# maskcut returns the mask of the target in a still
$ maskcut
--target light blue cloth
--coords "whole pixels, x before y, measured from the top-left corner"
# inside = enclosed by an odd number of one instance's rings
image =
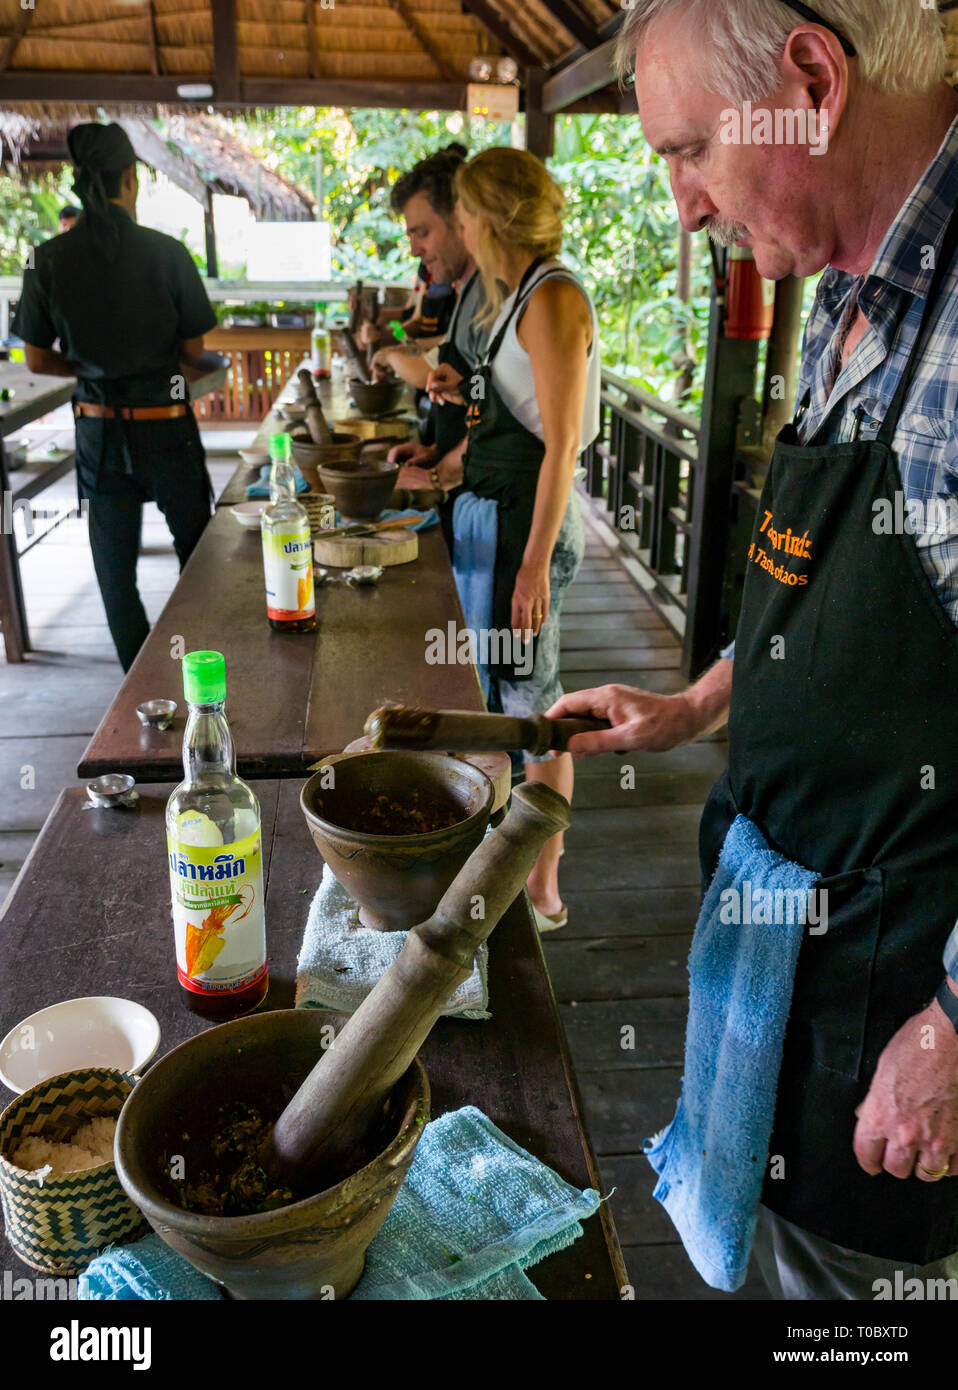
[[[453,512],[454,557],[453,562],[454,575],[467,629],[478,636],[482,632],[489,632],[493,629],[495,568],[498,533],[498,504],[492,499],[480,499],[470,491],[457,496]],[[476,661],[477,671],[484,698],[488,700],[490,689],[489,669]]]
[[[645,1143],[646,1154],[659,1177],[654,1194],[669,1214],[696,1269],[710,1286],[732,1292],[746,1279],[773,1124],[777,1083],[798,955],[809,907],[809,893],[819,877],[770,849],[760,831],[745,816],[738,816],[729,829],[714,877],[704,901],[689,956],[690,1001],[682,1092],[671,1126]],[[737,904],[739,917],[747,916],[746,902],[756,908],[759,890],[797,894],[798,909],[789,914],[784,897],[776,917],[794,919],[769,925],[733,922]]]
[[[347,1013],[354,1012],[395,961],[406,942],[408,930],[383,931],[365,927],[359,922],[358,908],[335,877],[328,865],[324,865],[320,885],[311,903],[297,965],[295,1007],[327,1008]],[[488,946],[482,942],[476,953],[476,964],[470,976],[458,986],[442,1010],[443,1016],[488,1020]]]
[[[223,1296],[218,1286],[204,1276],[162,1241],[158,1235],[151,1234],[132,1244],[112,1246],[93,1260],[78,1280],[77,1295],[80,1300],[130,1301],[217,1300]]]
[[[409,1173],[383,1226],[369,1247],[365,1272],[351,1299],[355,1300],[544,1300],[523,1271],[573,1243],[582,1233],[581,1221],[595,1213],[601,1200],[597,1191],[576,1189],[503,1134],[479,1109],[468,1106],[445,1114],[426,1126]],[[221,1298],[220,1290],[152,1235],[132,1245],[114,1248],[93,1261],[78,1282],[79,1299]]]
[[[270,484],[271,464],[266,464],[261,467],[258,480],[247,486],[247,495],[249,499],[270,498]],[[296,464],[291,464],[296,481],[296,493],[302,493],[309,490],[309,485]]]

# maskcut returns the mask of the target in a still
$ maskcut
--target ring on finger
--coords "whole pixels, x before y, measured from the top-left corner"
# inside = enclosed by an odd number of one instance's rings
[[[950,1163],[946,1163],[944,1167],[937,1169],[930,1169],[919,1161],[916,1166],[932,1180],[938,1180],[948,1175],[950,1171]]]

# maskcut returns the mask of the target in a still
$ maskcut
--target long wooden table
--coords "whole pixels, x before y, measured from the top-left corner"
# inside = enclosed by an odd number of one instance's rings
[[[176,982],[164,825],[168,785],[146,785],[137,810],[82,810],[86,798],[78,787],[63,791],[20,873],[0,919],[0,1036],[35,1010],[63,999],[89,995],[121,995],[141,1002],[155,1014],[162,1028],[159,1056],[209,1026],[186,1009]],[[601,1189],[569,1055],[535,929],[523,893],[490,938],[490,1021],[441,1020],[420,1054],[431,1080],[433,1115],[470,1103],[482,1109],[502,1130],[577,1187]],[[298,803],[300,780],[257,783],[262,812],[270,991],[263,1008],[285,1008],[293,1005],[296,961],[311,898],[322,870]],[[549,1299],[618,1299],[627,1279],[607,1201],[584,1225],[584,1237],[529,1271],[538,1289]],[[5,1240],[0,1245],[0,1269],[26,1274]]]
[[[387,569],[379,585],[355,589],[340,583],[316,589],[317,627],[311,634],[282,634],[271,629],[267,621],[260,533],[241,528],[228,510],[220,509],[210,522],[170,598],[78,764],[82,779],[113,771],[128,772],[139,780],[179,780],[186,709],[178,654],[203,649],[221,650],[226,657],[227,709],[241,776],[296,776],[322,756],[340,751],[360,734],[369,711],[387,701],[481,711],[484,707],[475,669],[471,665],[427,664],[426,632],[464,622],[447,553],[439,526],[421,533],[419,560]],[[140,726],[135,707],[151,698],[171,698],[179,704],[172,728],[163,733]]]

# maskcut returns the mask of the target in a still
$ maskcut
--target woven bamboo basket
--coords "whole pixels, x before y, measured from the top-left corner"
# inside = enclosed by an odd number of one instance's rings
[[[117,1116],[137,1079],[118,1070],[91,1068],[65,1073],[48,1079],[23,1093],[0,1115],[0,1196],[7,1237],[18,1258],[32,1268],[64,1275],[80,1274],[98,1252],[110,1243],[133,1239],[148,1229],[142,1215],[125,1194],[117,1178],[112,1161],[72,1174],[48,1175],[41,1186],[26,1171],[14,1165],[8,1157],[26,1136],[41,1135],[54,1142],[68,1142],[84,1122],[97,1116]]]

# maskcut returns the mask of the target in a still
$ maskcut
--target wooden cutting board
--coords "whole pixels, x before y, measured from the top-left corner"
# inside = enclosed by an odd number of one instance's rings
[[[353,568],[362,565],[395,566],[415,561],[419,554],[418,533],[409,529],[400,529],[361,537],[323,537],[321,532],[313,532],[314,560],[321,567]]]

